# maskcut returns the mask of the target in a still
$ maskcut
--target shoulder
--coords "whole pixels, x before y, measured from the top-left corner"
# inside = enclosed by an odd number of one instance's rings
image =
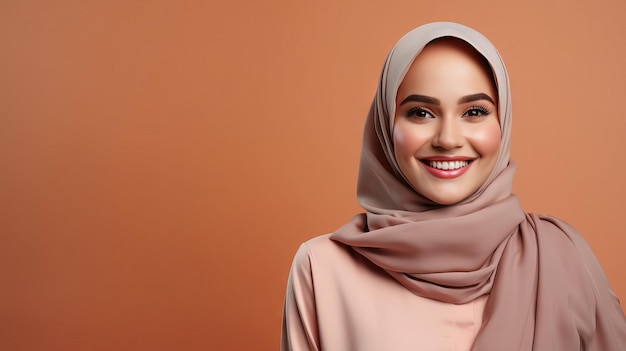
[[[531,213],[526,213],[526,222],[536,234],[538,243],[556,245],[565,248],[570,248],[577,252],[581,250],[587,254],[592,251],[584,238],[574,227],[567,222],[559,218],[550,215]]]
[[[558,232],[580,236],[576,230],[570,224],[563,220],[553,216],[544,214],[530,213],[526,213],[526,219],[535,229],[537,231],[543,230],[552,233],[558,233]]]
[[[294,257],[294,265],[304,265],[309,267],[313,265],[320,266],[330,266],[346,260],[352,260],[354,257],[354,252],[350,247],[331,239],[330,238],[331,234],[324,234],[308,240],[301,244]]]
[[[330,233],[310,239],[302,244],[295,255],[292,266],[292,275],[306,276],[321,290],[326,289],[334,291],[344,289],[349,290],[360,284],[369,284],[375,281],[379,284],[390,279],[390,276],[377,266],[358,253],[349,246],[332,239]]]
[[[314,255],[315,256],[319,255],[326,256],[331,255],[342,254],[346,252],[347,246],[336,241],[331,239],[331,234],[325,234],[312,238],[302,244],[307,248],[310,255]]]
[[[526,222],[532,229],[536,236],[537,243],[540,249],[549,249],[554,254],[574,256],[582,260],[583,263],[597,265],[597,260],[590,247],[581,234],[571,225],[563,220],[553,216],[542,214],[526,213]]]

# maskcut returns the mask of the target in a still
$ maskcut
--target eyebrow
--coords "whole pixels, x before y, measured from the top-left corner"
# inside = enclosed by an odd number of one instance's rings
[[[439,99],[433,97],[422,95],[417,94],[413,94],[406,97],[400,104],[400,107],[406,103],[411,102],[419,102],[431,104],[436,105],[440,105],[441,103]],[[475,101],[482,100],[486,100],[490,102],[495,105],[496,105],[493,99],[488,95],[484,93],[477,93],[461,97],[458,101],[458,104],[462,104]]]
[[[439,99],[428,96],[415,94],[413,94],[408,96],[400,103],[400,107],[406,103],[411,102],[419,102],[431,104],[436,105],[440,105],[440,101]]]
[[[476,93],[478,94],[473,94],[462,97],[458,100],[458,104],[460,104],[481,100],[486,100],[490,102],[495,105],[497,105],[496,104],[492,98],[488,95],[484,93]]]

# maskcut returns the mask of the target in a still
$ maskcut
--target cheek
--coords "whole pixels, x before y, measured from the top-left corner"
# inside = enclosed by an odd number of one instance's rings
[[[399,122],[394,128],[393,135],[392,134],[393,140],[394,150],[397,159],[409,157],[412,157],[415,153],[423,144],[423,136],[421,139],[419,131],[415,130],[416,125],[407,125]]]
[[[475,131],[472,136],[472,143],[475,150],[483,157],[497,156],[500,147],[501,139],[501,133],[499,124],[495,121],[483,126]]]

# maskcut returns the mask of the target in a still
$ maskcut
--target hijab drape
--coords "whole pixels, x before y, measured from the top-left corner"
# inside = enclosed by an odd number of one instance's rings
[[[472,29],[455,23],[439,22],[418,27],[402,37],[387,56],[375,97],[367,117],[364,133],[357,192],[359,202],[366,211],[335,232],[330,238],[347,245],[383,269],[401,284],[417,295],[453,304],[462,304],[489,293],[489,298],[484,314],[484,322],[472,350],[626,350],[626,320],[595,257],[584,241],[571,227],[555,218],[524,213],[518,200],[511,192],[515,166],[509,158],[512,114],[508,76],[503,61],[495,48],[483,35]],[[488,178],[474,194],[457,204],[448,206],[438,205],[415,191],[404,179],[394,157],[392,135],[397,90],[413,60],[429,42],[441,37],[455,37],[468,43],[490,63],[498,91],[498,107],[502,137],[497,164]]]

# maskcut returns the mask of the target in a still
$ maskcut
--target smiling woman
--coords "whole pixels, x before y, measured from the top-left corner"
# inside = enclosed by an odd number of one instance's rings
[[[304,243],[296,254],[289,277],[283,315],[282,350],[588,350],[618,351],[626,344],[626,319],[598,262],[581,236],[570,226],[554,217],[525,213],[511,191],[515,165],[509,158],[511,119],[510,89],[506,69],[494,46],[478,32],[459,24],[440,22],[416,28],[401,38],[387,57],[365,127],[357,191],[359,203],[365,211],[331,234],[320,236]]]
[[[496,101],[496,92],[491,71],[483,65],[479,54],[462,40],[447,38],[434,41],[425,47],[412,64],[398,89],[393,129],[393,145],[399,168],[407,181],[415,190],[436,203],[448,205],[461,201],[473,193],[484,183],[496,164],[501,138]]]

